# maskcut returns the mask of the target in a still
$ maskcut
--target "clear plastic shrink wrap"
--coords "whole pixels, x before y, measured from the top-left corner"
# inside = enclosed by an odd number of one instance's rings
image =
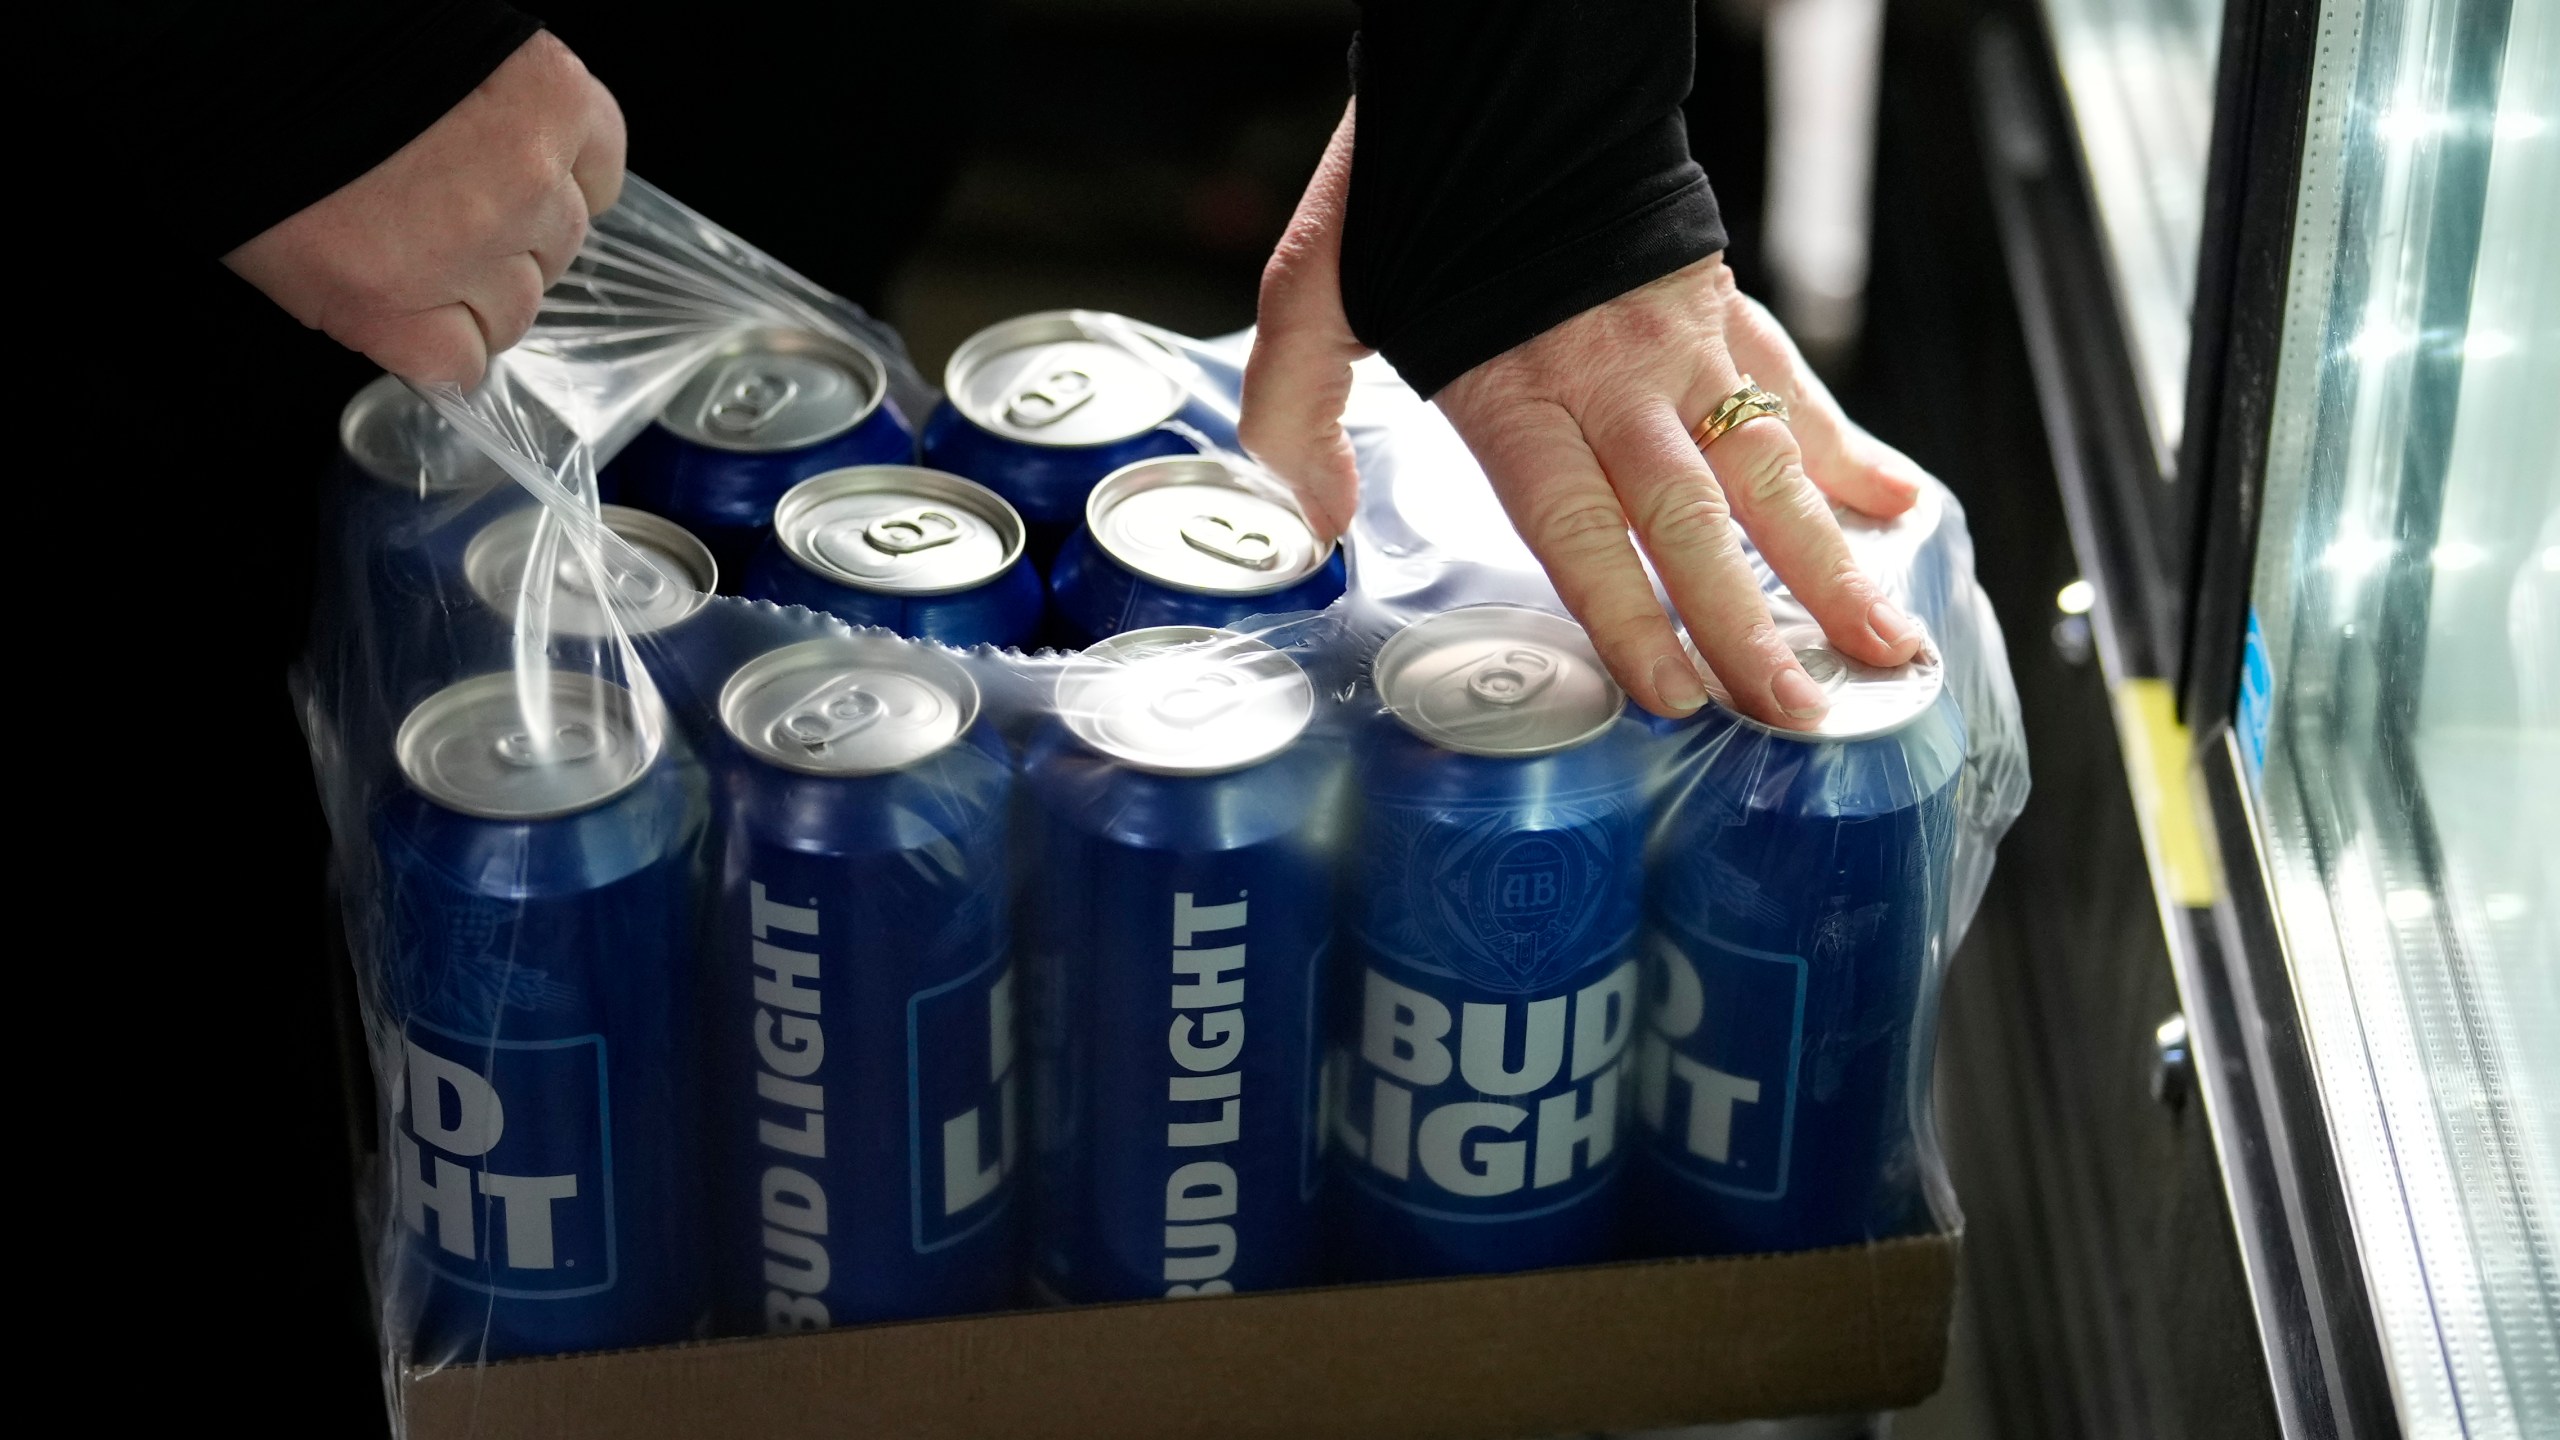
[[[1823,737],[1776,734],[1716,707],[1675,725],[1629,707],[1508,528],[1446,424],[1388,376],[1364,378],[1352,414],[1365,485],[1358,521],[1338,551],[1315,542],[1284,491],[1231,451],[1240,350],[1085,311],[1025,317],[963,346],[938,400],[889,331],[636,180],[520,344],[467,396],[376,382],[347,408],[323,591],[298,688],[332,830],[382,1113],[367,1195],[387,1363],[414,1367],[1012,1307],[1851,1243],[1956,1223],[1931,1138],[1926,1081],[1937,986],[2027,782],[2007,664],[1951,497],[1860,535],[1861,554],[1937,639],[1921,663],[1877,673],[1788,631],[1835,696]]]

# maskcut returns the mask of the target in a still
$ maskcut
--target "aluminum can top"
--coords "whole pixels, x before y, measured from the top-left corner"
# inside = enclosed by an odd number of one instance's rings
[[[369,476],[390,486],[427,495],[486,490],[508,480],[505,471],[397,376],[383,375],[360,389],[341,412],[340,446]]]
[[[409,785],[428,800],[449,810],[492,821],[530,821],[569,815],[601,805],[634,785],[658,758],[662,731],[645,724],[632,693],[611,681],[580,672],[549,670],[521,685],[513,670],[473,676],[438,691],[412,709],[395,738],[395,757]]]
[[[1214,595],[1250,596],[1287,589],[1326,565],[1334,546],[1321,542],[1284,490],[1214,456],[1174,456],[1143,460],[1115,471],[1096,484],[1086,503],[1086,524],[1095,542],[1121,566],[1151,581],[1179,590]]]
[[[1257,639],[1226,630],[1194,626],[1166,626],[1127,631],[1090,647],[1061,673],[1056,690],[1056,708],[1069,730],[1089,748],[1140,771],[1171,776],[1211,775],[1247,768],[1284,750],[1307,729],[1314,710],[1314,684],[1290,656]]]
[[[678,389],[659,414],[662,425],[687,441],[719,450],[749,453],[773,453],[810,447],[850,430],[881,406],[887,389],[886,366],[868,350],[837,339],[780,327],[751,330],[725,344]]]
[[[720,720],[731,737],[759,759],[799,773],[825,777],[860,777],[904,770],[948,748],[975,723],[981,705],[977,683],[958,663],[930,647],[890,636],[856,634],[807,641],[767,653],[741,668],[724,687],[719,704]]]
[[[945,372],[945,389],[957,409],[978,427],[1010,440],[1044,446],[1095,446],[1127,440],[1173,417],[1185,399],[1185,388],[1175,377],[1186,362],[1167,346],[1160,359],[1139,356],[1116,344],[1090,337],[1075,311],[1053,311],[1017,317],[980,331],[955,350]],[[1128,325],[1141,344],[1158,344],[1135,321]]]
[[[1700,665],[1711,698],[1743,724],[1785,739],[1809,742],[1851,742],[1895,733],[1929,711],[1943,690],[1942,659],[1934,647],[1926,644],[1913,660],[1894,667],[1872,667],[1835,651],[1819,626],[1807,620],[1793,620],[1779,614],[1777,636],[1792,650],[1808,677],[1823,688],[1829,708],[1813,730],[1780,729],[1734,712],[1729,693],[1707,665]]]
[[[618,612],[628,635],[652,634],[678,624],[701,608],[718,585],[716,562],[701,541],[680,525],[649,512],[607,504],[598,513],[608,529],[630,544],[653,568],[632,568],[612,552],[601,555],[605,583],[615,594],[611,608],[598,593],[596,569],[585,563],[559,523],[551,523],[556,581],[552,591],[550,622],[554,634],[595,637],[613,634],[613,617]],[[487,524],[470,542],[462,558],[465,578],[482,604],[503,615],[513,614],[539,529],[550,511],[538,503]]]
[[[879,465],[834,470],[805,479],[786,492],[775,508],[774,530],[778,543],[802,568],[842,584],[877,593],[928,596],[967,592],[1002,574],[1020,559],[1026,539],[1020,514],[995,492],[959,476],[915,466]]]
[[[1570,749],[1602,735],[1621,714],[1626,697],[1605,670],[1581,625],[1558,615],[1508,604],[1482,604],[1452,609],[1410,624],[1387,641],[1373,661],[1372,675],[1383,704],[1409,730],[1439,748],[1492,758],[1526,758]]]

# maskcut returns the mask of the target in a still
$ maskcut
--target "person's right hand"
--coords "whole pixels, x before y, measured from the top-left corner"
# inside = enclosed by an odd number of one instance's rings
[[[476,388],[491,357],[515,343],[533,323],[543,292],[564,273],[585,238],[589,218],[613,204],[622,187],[625,139],[622,117],[611,95],[561,42],[546,32],[534,35],[461,102],[395,154],[335,192],[271,227],[224,257],[224,263],[300,320],[413,382]]]

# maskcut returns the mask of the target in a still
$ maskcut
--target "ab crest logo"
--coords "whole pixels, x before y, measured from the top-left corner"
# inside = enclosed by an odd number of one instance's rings
[[[1571,811],[1558,815],[1556,828],[1519,829],[1515,814],[1497,811],[1474,817],[1439,815],[1415,826],[1406,839],[1407,895],[1423,898],[1424,913],[1408,917],[1423,953],[1413,959],[1495,991],[1516,993],[1549,988],[1590,957],[1590,934],[1612,889],[1608,877],[1633,858],[1616,855],[1607,841],[1617,817],[1594,815],[1590,824]]]

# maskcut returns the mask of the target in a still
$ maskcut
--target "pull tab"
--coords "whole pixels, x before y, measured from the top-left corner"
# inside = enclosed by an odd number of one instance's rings
[[[819,690],[774,722],[769,735],[776,747],[798,746],[813,753],[874,725],[887,713],[887,704],[881,697],[856,682],[847,681]]]
[[[1279,550],[1273,538],[1265,532],[1242,530],[1231,521],[1218,515],[1203,513],[1183,522],[1180,532],[1185,542],[1194,549],[1236,566],[1259,571],[1272,569],[1279,562]]]
[[[706,427],[728,435],[747,435],[769,423],[794,400],[800,390],[799,382],[787,376],[747,367],[723,377],[723,383],[705,410]]]
[[[606,581],[613,596],[629,605],[646,605],[657,600],[670,584],[655,565],[625,569],[609,559],[602,562]],[[563,556],[556,567],[557,584],[566,593],[583,599],[595,597],[599,593],[591,581],[592,570],[573,556]]]
[[[958,519],[946,512],[927,506],[918,506],[872,520],[862,534],[873,548],[890,555],[906,555],[942,546],[960,538],[966,529]]]
[[[1826,647],[1812,646],[1795,652],[1800,665],[1807,676],[1828,691],[1837,688],[1846,677],[1847,667],[1837,654]]]
[[[1168,688],[1150,701],[1151,712],[1163,723],[1176,728],[1193,729],[1206,725],[1233,710],[1245,699],[1245,692],[1237,676],[1224,669],[1206,669],[1182,684]]]
[[[1089,372],[1073,366],[1062,366],[1048,371],[1038,379],[1018,390],[1007,400],[1004,415],[1009,422],[1027,428],[1041,428],[1055,423],[1089,401],[1095,392],[1095,381]]]
[[[497,756],[506,764],[522,768],[575,763],[595,758],[604,751],[603,739],[596,727],[586,721],[569,721],[559,725],[549,744],[537,746],[531,730],[511,731],[499,737],[494,746]]]
[[[1547,689],[1559,671],[1555,657],[1546,651],[1525,646],[1509,649],[1480,662],[1468,675],[1466,684],[1470,693],[1486,703],[1507,707],[1521,704]]]

